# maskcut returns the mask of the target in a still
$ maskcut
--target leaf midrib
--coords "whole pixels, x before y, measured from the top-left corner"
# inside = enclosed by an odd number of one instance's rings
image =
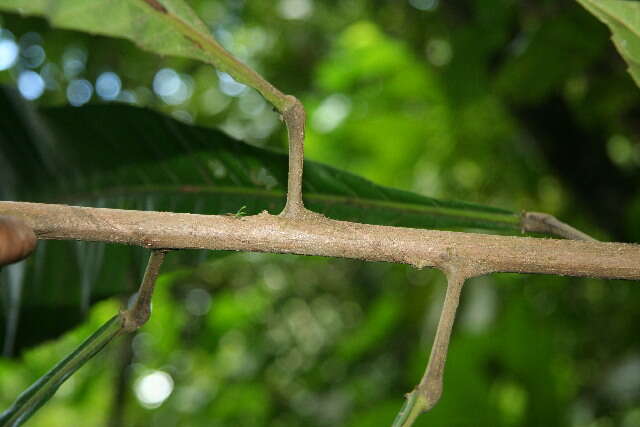
[[[307,200],[312,200],[334,204],[345,204],[367,208],[382,208],[401,212],[419,214],[428,214],[432,216],[467,218],[473,220],[484,220],[507,225],[514,229],[520,229],[520,215],[505,211],[504,213],[473,210],[467,215],[465,209],[458,209],[449,207],[420,205],[404,202],[398,202],[386,200],[380,200],[314,193],[305,192],[303,197]],[[268,197],[280,200],[285,200],[286,192],[277,190],[266,190],[236,186],[232,187],[222,186],[192,186],[188,185],[166,186],[150,186],[113,187],[99,192],[79,194],[65,199],[65,201],[89,199],[145,193],[172,193],[235,194],[247,196]]]

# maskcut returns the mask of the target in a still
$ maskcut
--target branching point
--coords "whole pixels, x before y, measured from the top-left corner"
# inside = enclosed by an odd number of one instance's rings
[[[169,251],[162,249],[152,250],[142,282],[139,288],[135,302],[132,307],[122,312],[123,324],[123,330],[126,332],[132,332],[138,329],[148,321],[151,313],[151,300],[158,275],[166,254]]]

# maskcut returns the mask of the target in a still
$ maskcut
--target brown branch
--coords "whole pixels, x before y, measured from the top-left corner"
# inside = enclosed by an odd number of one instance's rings
[[[426,403],[423,412],[430,410],[438,401],[442,394],[444,369],[448,351],[449,342],[459,302],[461,291],[466,278],[458,273],[447,274],[447,288],[442,310],[428,364],[422,379],[417,388],[417,392],[422,394]]]
[[[441,266],[444,258],[452,255],[476,267],[486,273],[496,272],[538,273],[640,280],[640,245],[632,244],[577,241],[464,233],[360,224],[333,220],[315,216],[290,218],[263,213],[255,216],[241,217],[119,210],[17,202],[0,202],[0,215],[12,215],[22,218],[41,239],[84,240],[127,244],[159,249],[200,249],[287,253],[325,256],[410,264],[418,268]]]
[[[287,127],[288,131],[289,162],[287,199],[285,207],[281,215],[289,217],[293,217],[309,213],[304,207],[302,197],[302,179],[304,159],[304,142],[306,115],[302,103],[294,97],[290,96],[290,104],[283,112],[282,117]]]
[[[407,400],[401,411],[394,422],[393,427],[408,427],[412,425],[419,415],[432,409],[440,399],[443,389],[444,370],[447,357],[450,338],[459,302],[461,291],[466,279],[483,274],[482,270],[475,271],[473,264],[447,259],[443,264],[442,268],[447,278],[447,289],[435,337],[426,370],[420,382],[412,392],[407,395]]]

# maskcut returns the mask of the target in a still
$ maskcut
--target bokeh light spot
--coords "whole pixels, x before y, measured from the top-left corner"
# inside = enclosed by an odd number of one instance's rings
[[[165,68],[158,71],[155,76],[153,82],[153,89],[155,93],[159,96],[163,97],[170,96],[174,94],[178,91],[180,84],[180,79],[178,73],[174,70],[169,68]]]
[[[38,32],[30,31],[21,36],[19,41],[19,45],[22,51],[33,45],[41,45],[43,42],[43,38]]]
[[[279,13],[283,18],[291,20],[301,20],[307,18],[312,14],[313,10],[313,0],[281,0],[278,6]]]
[[[25,66],[29,68],[36,68],[41,66],[44,62],[46,58],[46,54],[43,47],[39,45],[31,45],[22,51],[21,54],[22,60]]]
[[[636,152],[640,151],[640,150],[634,149],[634,146],[628,138],[620,134],[616,134],[609,138],[607,142],[607,153],[612,162],[620,167],[625,168],[632,166],[636,159]]]
[[[82,73],[85,70],[87,58],[87,53],[85,49],[78,47],[69,47],[64,51],[62,59],[63,67],[63,71],[66,78],[70,80]]]
[[[164,102],[171,105],[177,105],[181,104],[191,97],[193,93],[194,86],[192,78],[187,75],[180,75],[175,70],[168,68],[164,68],[157,72],[154,78],[153,85],[153,89],[156,94],[161,97]]]
[[[471,189],[476,188],[481,185],[483,178],[483,170],[475,161],[467,159],[461,159],[452,167],[453,176],[459,185],[467,189]]]
[[[84,79],[75,79],[70,82],[67,88],[66,94],[68,100],[71,105],[76,106],[80,106],[86,104],[90,100],[93,93],[93,88],[90,82]]]
[[[351,102],[347,96],[340,94],[334,94],[325,99],[316,110],[313,115],[312,123],[315,130],[321,133],[327,133],[333,130],[349,115],[351,108]]]
[[[439,0],[409,0],[409,3],[415,8],[422,11],[431,11],[435,10],[438,6]]]
[[[239,97],[238,104],[239,109],[245,114],[250,117],[255,116],[261,113],[266,107],[266,103],[264,99],[258,92],[252,90],[248,91]]]
[[[235,97],[241,95],[247,88],[247,86],[243,84],[238,82],[232,77],[228,74],[223,72],[217,71],[218,76],[219,80],[219,86],[221,91],[226,95]]]
[[[19,49],[17,44],[13,40],[7,39],[0,39],[0,71],[5,70],[13,66],[18,56]]]
[[[171,394],[174,387],[174,383],[172,377],[167,373],[163,371],[154,371],[140,378],[135,384],[134,388],[136,396],[143,406],[150,409],[159,407]]]
[[[44,91],[45,87],[45,83],[41,76],[37,73],[31,70],[27,70],[20,73],[17,83],[18,83],[18,88],[21,94],[25,99],[32,100],[36,99],[40,97]]]
[[[446,65],[451,61],[453,54],[452,50],[451,45],[447,40],[441,39],[432,39],[427,43],[426,50],[426,54],[428,59],[433,65],[438,66],[442,66]]]
[[[96,91],[99,96],[103,99],[108,100],[113,100],[117,98],[120,93],[121,89],[121,81],[119,77],[116,73],[112,72],[104,72],[96,79]]]
[[[186,308],[189,313],[195,316],[201,316],[207,314],[211,306],[211,296],[205,289],[196,288],[189,291],[186,296],[185,303]]]
[[[51,90],[56,90],[60,88],[59,82],[62,75],[60,70],[54,63],[48,62],[41,68],[40,74],[43,79],[45,83],[46,89]]]

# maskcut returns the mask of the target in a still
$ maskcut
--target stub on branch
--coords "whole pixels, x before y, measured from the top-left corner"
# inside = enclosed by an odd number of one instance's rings
[[[592,241],[597,241],[597,240],[561,221],[549,214],[537,212],[523,212],[521,220],[521,224],[522,232],[529,232],[547,234],[553,235],[567,239],[573,240]]]
[[[31,254],[35,248],[37,241],[36,236],[31,228],[24,222],[18,218],[7,216],[0,216],[0,266],[10,264],[22,260]]]

